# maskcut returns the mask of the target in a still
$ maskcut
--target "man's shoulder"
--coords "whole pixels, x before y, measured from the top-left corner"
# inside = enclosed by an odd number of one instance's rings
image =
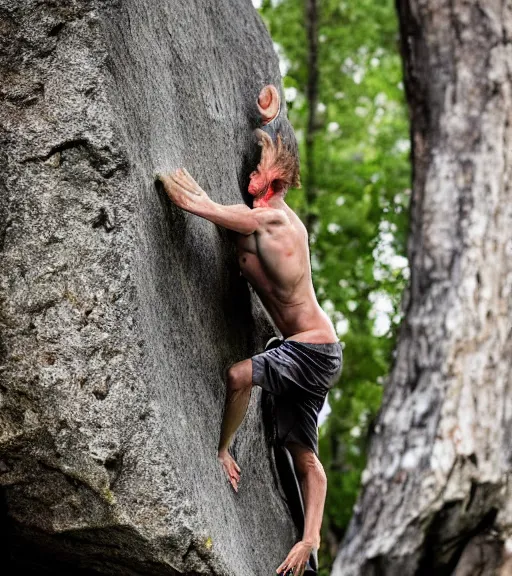
[[[291,223],[289,216],[285,210],[279,208],[267,207],[258,207],[253,209],[253,214],[263,223],[287,224]]]
[[[288,206],[286,206],[288,214],[289,219],[296,230],[307,237],[308,235],[307,229],[306,227],[298,215]]]

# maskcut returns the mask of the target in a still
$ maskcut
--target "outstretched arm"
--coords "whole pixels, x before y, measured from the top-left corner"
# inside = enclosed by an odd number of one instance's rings
[[[161,181],[168,196],[179,207],[193,214],[197,215],[225,228],[232,230],[244,235],[249,235],[255,232],[264,224],[275,223],[289,221],[287,216],[282,210],[264,209],[252,209],[243,204],[225,206],[214,202],[189,174],[185,169],[179,169],[169,175],[157,175],[157,179]]]
[[[211,221],[218,225],[240,233],[246,235],[252,234],[256,229],[258,225],[257,221],[249,207],[243,204],[237,205],[225,206],[215,203],[197,183],[185,169],[179,169],[169,175],[158,175],[157,179],[161,181],[165,190],[172,202],[182,209]]]

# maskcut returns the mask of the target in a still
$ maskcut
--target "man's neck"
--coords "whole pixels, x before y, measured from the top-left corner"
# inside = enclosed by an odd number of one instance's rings
[[[269,199],[268,204],[271,208],[279,209],[283,209],[286,205],[283,194],[275,194]]]
[[[262,199],[255,199],[254,204],[253,202],[253,207],[267,207],[275,209],[285,209],[286,205],[284,198],[284,194],[273,194],[269,197],[266,197]]]

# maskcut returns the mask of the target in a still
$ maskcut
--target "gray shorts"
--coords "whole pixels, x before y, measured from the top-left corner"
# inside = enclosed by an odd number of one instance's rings
[[[318,415],[324,403],[328,391],[336,382],[341,374],[342,364],[342,351],[340,343],[316,344],[299,342],[292,340],[284,340],[276,347],[252,357],[252,378],[254,384],[269,392],[273,398],[273,408],[276,439],[282,445],[292,442],[302,445],[318,454]]]

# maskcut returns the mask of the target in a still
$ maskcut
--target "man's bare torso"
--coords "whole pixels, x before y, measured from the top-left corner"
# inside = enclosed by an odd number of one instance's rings
[[[314,343],[332,343],[338,341],[332,322],[318,304],[312,283],[307,231],[298,217],[285,203],[283,194],[255,197],[252,209],[244,204],[225,206],[215,203],[183,168],[168,176],[160,176],[172,201],[182,208],[235,232],[241,271],[256,291],[277,327],[285,339]]]
[[[282,210],[286,215],[284,222],[278,213],[274,221],[270,216],[268,224],[249,235],[236,234],[236,243],[240,268],[242,273],[254,288],[284,338],[313,343],[337,342],[337,338],[332,323],[317,302],[312,282],[307,230],[296,214],[282,201],[277,209],[269,207],[258,209],[277,212]]]

